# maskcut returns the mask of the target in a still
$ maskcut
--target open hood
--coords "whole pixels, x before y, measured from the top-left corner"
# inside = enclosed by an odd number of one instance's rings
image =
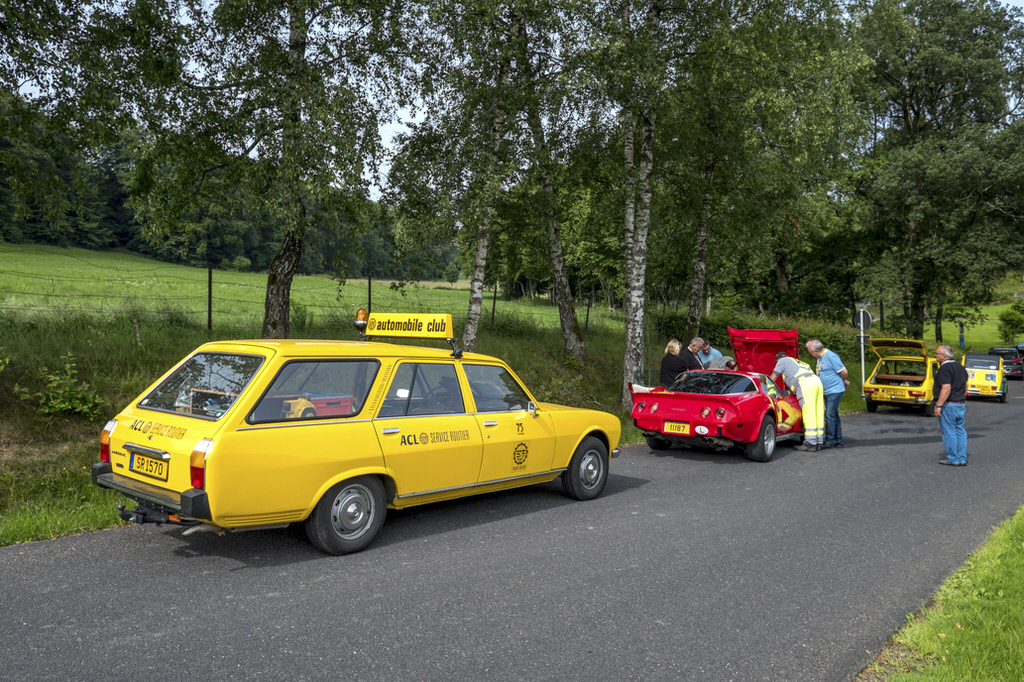
[[[727,326],[730,341],[734,350],[738,370],[743,371],[770,374],[776,365],[776,353],[783,351],[795,358],[799,357],[798,350],[798,333],[796,329],[788,330],[766,329],[735,329]]]
[[[873,338],[869,340],[869,345],[879,358],[899,356],[901,357],[927,358],[926,346],[923,340],[888,338]]]

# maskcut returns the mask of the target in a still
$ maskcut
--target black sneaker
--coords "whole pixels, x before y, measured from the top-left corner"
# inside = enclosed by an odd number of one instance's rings
[[[819,446],[806,443],[802,443],[794,447],[794,450],[805,452],[816,452],[819,450]]]

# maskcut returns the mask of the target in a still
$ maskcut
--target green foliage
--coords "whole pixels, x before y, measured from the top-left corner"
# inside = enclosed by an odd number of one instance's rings
[[[86,382],[80,382],[77,377],[78,372],[75,361],[69,353],[61,357],[63,365],[53,370],[44,367],[40,370],[38,378],[44,386],[43,390],[33,393],[27,389],[16,385],[15,392],[21,400],[34,399],[38,404],[37,410],[40,414],[52,417],[78,415],[92,421],[97,420],[102,414],[106,404]]]
[[[999,316],[999,321],[998,330],[1000,338],[1005,344],[1012,344],[1016,338],[1024,334],[1024,313],[1017,309],[1016,305],[1010,309],[1003,311]]]

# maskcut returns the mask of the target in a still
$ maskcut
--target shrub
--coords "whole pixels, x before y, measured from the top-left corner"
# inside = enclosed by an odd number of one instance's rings
[[[1002,312],[999,316],[998,331],[999,335],[1003,342],[1009,344],[1014,342],[1014,339],[1024,333],[1024,313],[1019,308],[1024,306],[1019,306],[1017,301],[1011,308]],[[1024,304],[1024,300],[1020,303]]]
[[[72,356],[68,354],[61,357],[65,365],[55,370],[50,370],[45,367],[41,369],[39,377],[45,386],[45,390],[32,394],[29,390],[15,385],[15,391],[21,400],[35,399],[39,402],[38,413],[48,416],[61,416],[77,414],[93,421],[99,418],[105,407],[105,403],[90,387],[88,383],[80,383],[77,379],[77,368]]]

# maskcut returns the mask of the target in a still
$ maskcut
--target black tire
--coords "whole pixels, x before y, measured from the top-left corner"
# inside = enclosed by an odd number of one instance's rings
[[[875,413],[879,407],[876,402],[869,399],[865,399],[866,408],[867,412],[871,413]]]
[[[567,469],[561,476],[564,492],[575,500],[588,500],[597,497],[602,491],[607,481],[609,460],[607,447],[600,439],[588,435],[578,446],[571,459]]]
[[[312,419],[316,417],[316,411],[312,408],[307,408],[302,411],[301,418],[304,419]]]
[[[311,543],[323,552],[335,555],[347,554],[362,550],[372,542],[383,525],[386,515],[384,486],[378,478],[373,476],[364,476],[342,482],[332,487],[319,501],[305,523],[306,533]]]
[[[1007,399],[1008,395],[1008,389],[1007,380],[1004,378],[1002,385],[1002,392],[999,398],[999,403],[1005,403]]]
[[[649,436],[645,437],[648,447],[652,450],[665,450],[670,448],[671,444],[669,441],[655,436]]]
[[[763,418],[761,425],[759,429],[757,439],[746,446],[745,450],[747,458],[752,461],[762,462],[766,462],[770,461],[774,453],[776,445],[776,428],[775,421],[770,415],[766,414]]]
[[[935,415],[934,409],[935,405],[934,400],[923,407],[922,412],[923,416],[928,417],[934,417]]]

